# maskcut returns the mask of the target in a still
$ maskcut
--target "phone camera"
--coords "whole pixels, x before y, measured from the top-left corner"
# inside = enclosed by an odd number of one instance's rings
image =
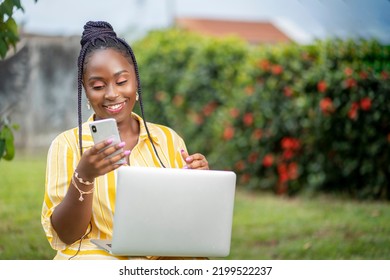
[[[92,130],[94,133],[97,132],[97,129],[95,125],[93,125],[92,128]]]

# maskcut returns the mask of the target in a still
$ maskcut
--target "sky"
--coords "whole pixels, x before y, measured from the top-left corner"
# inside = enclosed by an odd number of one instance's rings
[[[383,43],[390,44],[390,0],[109,0],[40,0],[36,3],[32,0],[21,0],[25,13],[18,12],[14,15],[18,23],[23,25],[25,32],[49,35],[81,35],[85,23],[90,20],[104,20],[110,22],[118,34],[137,39],[151,29],[169,26],[175,17],[191,17],[255,21],[269,21],[273,23],[298,43],[309,43],[316,39],[324,39],[329,37],[350,38],[370,38],[374,37]]]

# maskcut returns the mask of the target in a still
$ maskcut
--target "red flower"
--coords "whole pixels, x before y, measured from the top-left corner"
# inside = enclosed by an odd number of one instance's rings
[[[353,70],[349,67],[345,68],[344,72],[346,76],[351,76],[353,74]]]
[[[353,120],[356,120],[357,118],[357,116],[359,105],[357,102],[353,102],[350,109],[348,113],[348,117]]]
[[[240,112],[237,108],[231,108],[229,112],[231,117],[235,118],[239,116]]]
[[[271,70],[274,75],[280,75],[283,71],[283,67],[280,65],[273,65]]]
[[[253,152],[249,155],[248,160],[248,162],[251,163],[255,163],[257,161],[258,157],[258,153],[254,152]]]
[[[298,178],[298,164],[296,162],[292,162],[288,164],[288,169],[287,167],[288,173],[288,175],[290,180],[294,180]]]
[[[251,175],[247,173],[246,173],[242,175],[241,178],[241,182],[244,183],[248,183],[250,181],[251,177]]]
[[[357,86],[357,84],[356,80],[352,78],[348,78],[344,83],[345,83],[345,87],[348,88],[353,88]]]
[[[229,140],[233,138],[235,133],[234,128],[231,126],[227,126],[224,130],[223,137],[225,140]]]
[[[241,171],[245,169],[245,164],[243,160],[238,161],[235,165],[235,167],[237,171]]]
[[[294,155],[294,151],[289,149],[288,150],[284,150],[282,155],[283,159],[287,160],[291,159]]]
[[[195,113],[192,116],[193,122],[198,125],[199,125],[203,124],[204,120],[203,116],[201,114]]]
[[[273,165],[274,159],[274,158],[272,154],[268,154],[264,156],[262,163],[264,167],[269,167]]]
[[[298,150],[300,147],[300,141],[298,139],[290,137],[284,137],[281,141],[281,147],[285,150]]]
[[[252,124],[254,120],[253,114],[251,113],[246,113],[243,117],[243,121],[246,126],[248,126],[252,125]]]
[[[283,91],[284,91],[284,95],[287,97],[291,97],[293,95],[293,91],[290,87],[286,86]]]
[[[332,99],[328,97],[324,98],[320,101],[320,107],[322,112],[326,115],[331,113],[334,112],[334,107]]]
[[[254,87],[252,86],[246,86],[245,88],[245,92],[247,96],[252,96],[254,92]]]
[[[262,130],[258,128],[254,130],[252,134],[252,137],[256,140],[260,140],[262,137],[263,132],[262,131]]]
[[[260,61],[259,61],[258,65],[260,68],[261,69],[265,71],[268,71],[270,68],[270,62],[268,60],[264,59]]]
[[[184,97],[180,95],[175,95],[172,101],[173,103],[176,107],[180,107],[184,102]]]
[[[367,79],[368,77],[368,73],[364,71],[362,71],[359,73],[359,77],[362,79]]]
[[[203,107],[203,113],[205,116],[209,116],[210,115],[214,112],[218,105],[217,102],[213,101],[211,102],[210,102]]]
[[[319,81],[317,84],[317,88],[318,92],[323,93],[326,91],[327,87],[327,83],[323,80]]]
[[[282,164],[279,164],[277,168],[279,177],[279,181],[280,183],[284,183],[288,181],[289,179],[289,177],[287,169],[287,165],[284,163],[280,163]]]
[[[303,52],[301,56],[303,60],[307,61],[311,59],[310,55],[308,53],[304,52],[304,54]]]
[[[389,74],[385,71],[382,71],[381,74],[382,79],[386,79],[385,80],[389,78]]]
[[[360,107],[363,111],[367,111],[370,110],[372,103],[370,98],[367,97],[360,100]]]

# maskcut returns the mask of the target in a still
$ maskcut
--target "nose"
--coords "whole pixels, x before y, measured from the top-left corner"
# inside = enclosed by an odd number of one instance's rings
[[[115,87],[116,86],[110,85],[107,88],[107,90],[105,94],[105,98],[111,100],[112,100],[116,99],[119,95]]]

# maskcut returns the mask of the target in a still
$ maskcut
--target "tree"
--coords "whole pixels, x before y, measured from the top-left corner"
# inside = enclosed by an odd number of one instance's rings
[[[18,26],[13,17],[14,13],[18,10],[22,10],[24,13],[24,10],[19,0],[0,0],[0,58],[4,59],[8,51],[12,47],[16,48],[16,44],[19,40],[19,33]],[[5,111],[0,111],[0,160],[3,158],[7,160],[12,160],[15,154],[13,130],[17,129],[17,125],[11,125],[8,119],[7,114],[7,109],[3,110]],[[33,0],[36,2],[38,0]]]

